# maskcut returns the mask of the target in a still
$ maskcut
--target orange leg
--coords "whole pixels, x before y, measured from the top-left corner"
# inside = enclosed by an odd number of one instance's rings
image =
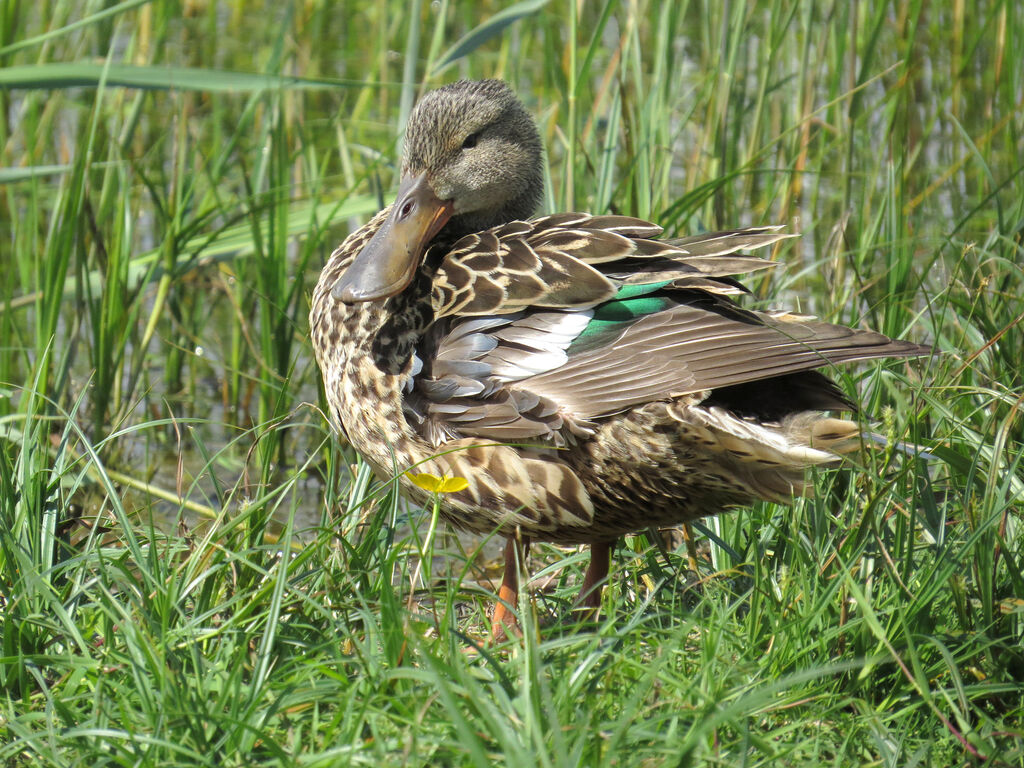
[[[517,635],[521,634],[519,628],[518,621],[510,606],[516,606],[518,602],[518,592],[519,570],[523,567],[529,542],[525,538],[520,542],[514,535],[507,538],[504,554],[504,570],[502,582],[492,616],[492,639],[495,644],[506,640],[508,632]]]
[[[593,615],[600,606],[602,589],[608,575],[610,563],[610,556],[614,542],[596,542],[591,545],[591,558],[576,605],[586,614]]]

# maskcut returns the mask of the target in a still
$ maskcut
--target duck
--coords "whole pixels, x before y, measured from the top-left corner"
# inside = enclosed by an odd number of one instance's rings
[[[536,123],[506,82],[462,80],[425,93],[409,115],[395,200],[346,238],[328,258],[311,297],[310,333],[332,424],[383,480],[395,482],[414,504],[439,503],[440,516],[459,530],[505,536],[504,573],[490,625],[495,641],[518,629],[515,607],[526,549],[533,540],[591,547],[576,609],[597,612],[616,540],[635,531],[676,526],[761,500],[787,503],[809,492],[808,469],[837,464],[861,439],[859,423],[840,414],[856,411],[853,401],[820,369],[849,361],[925,355],[928,347],[792,312],[744,308],[737,299],[749,291],[736,278],[777,264],[756,253],[793,235],[776,226],[753,226],[666,239],[654,223],[623,215],[566,212],[534,217],[543,193],[543,149]],[[432,494],[416,476],[460,479],[448,493]]]

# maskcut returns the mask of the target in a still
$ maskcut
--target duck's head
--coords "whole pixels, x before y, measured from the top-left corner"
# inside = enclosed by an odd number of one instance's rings
[[[382,299],[401,292],[412,281],[428,244],[442,232],[447,240],[533,215],[543,191],[541,143],[535,123],[511,89],[502,80],[460,81],[425,94],[410,114],[405,140],[401,182],[390,215],[331,290],[335,298],[348,303]]]

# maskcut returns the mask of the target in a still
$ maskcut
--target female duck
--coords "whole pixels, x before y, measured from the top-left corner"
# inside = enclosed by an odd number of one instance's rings
[[[429,497],[402,474],[405,470],[466,478],[469,487],[443,497],[442,516],[459,528],[507,535],[505,576],[492,625],[496,637],[510,624],[522,546],[532,539],[591,544],[592,558],[579,596],[582,606],[597,607],[613,544],[620,535],[652,526],[671,526],[761,498],[784,501],[805,490],[805,469],[837,460],[836,451],[856,442],[857,425],[819,413],[853,406],[818,367],[858,359],[920,355],[925,347],[784,312],[742,310],[731,297],[745,290],[730,276],[771,266],[771,261],[737,254],[787,237],[771,226],[658,241],[659,227],[634,218],[570,213],[531,219],[543,191],[541,145],[534,122],[504,82],[457,82],[425,95],[410,115],[397,200],[345,240],[331,256],[314,291],[310,318],[312,339],[334,423],[382,477],[395,477],[418,503]]]

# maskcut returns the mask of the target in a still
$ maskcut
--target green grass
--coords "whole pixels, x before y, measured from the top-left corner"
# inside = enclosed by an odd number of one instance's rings
[[[880,765],[1024,765],[1024,333],[1024,63],[1024,18],[1011,0],[966,3],[652,2],[277,2],[7,2],[0,6],[0,698],[0,763],[10,765]],[[619,549],[598,625],[562,623],[586,561],[571,550],[536,547],[530,567],[549,587],[524,594],[525,638],[497,649],[484,646],[489,557],[431,527],[432,510],[409,509],[328,432],[307,335],[308,296],[322,262],[345,233],[377,209],[395,184],[397,136],[418,93],[461,76],[507,78],[539,118],[550,172],[545,207],[648,216],[672,233],[776,222],[803,233],[773,254],[785,267],[751,281],[756,299],[935,345],[931,359],[846,368],[840,378],[890,437],[927,446],[931,461],[878,449],[855,457],[856,471],[820,473],[814,495],[789,507],[762,504],[705,522],[699,574],[687,573],[685,555],[632,536]]]

